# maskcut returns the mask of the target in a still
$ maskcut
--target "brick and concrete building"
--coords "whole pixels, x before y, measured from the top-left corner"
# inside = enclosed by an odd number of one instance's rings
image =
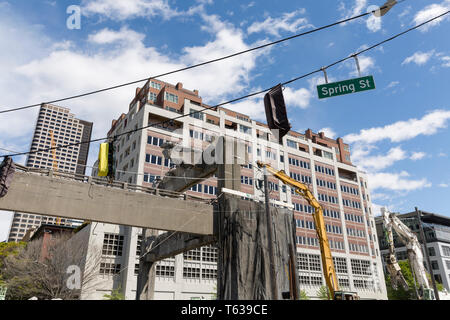
[[[450,218],[429,212],[421,211],[422,226],[424,231],[426,244],[430,258],[432,273],[425,257],[425,248],[420,233],[419,222],[416,211],[408,213],[400,214],[396,215],[411,231],[415,233],[419,241],[422,245],[422,250],[424,253],[424,265],[428,272],[432,274],[435,280],[443,285],[446,290],[450,292]],[[389,248],[384,233],[383,222],[382,217],[376,217],[376,226],[384,269],[385,263]],[[398,237],[394,230],[394,243],[396,251],[396,256],[398,260],[408,260],[406,248],[402,241]]]
[[[323,207],[328,235],[341,288],[358,292],[363,299],[387,299],[386,290],[377,239],[370,195],[367,185],[367,176],[352,165],[350,147],[340,138],[335,140],[309,130],[304,133],[291,132],[283,138],[283,144],[278,144],[265,124],[254,120],[244,114],[222,108],[209,109],[195,114],[189,114],[206,106],[196,90],[192,91],[184,89],[181,83],[174,85],[151,79],[143,88],[137,90],[127,112],[114,121],[108,135],[112,137],[118,134],[142,127],[152,126],[120,137],[116,142],[116,179],[137,185],[152,186],[173,166],[170,160],[163,157],[161,146],[164,141],[179,142],[185,146],[203,149],[212,141],[214,136],[236,136],[246,141],[249,158],[253,161],[241,169],[241,191],[263,197],[257,186],[257,180],[262,178],[260,172],[253,164],[258,160],[268,162],[275,168],[282,169],[293,178],[308,184]],[[127,299],[135,299],[141,236],[142,229],[93,222],[91,229],[90,242],[103,245],[103,265],[109,267],[101,269],[105,284],[96,292],[84,295],[84,299],[98,299],[119,285]],[[160,262],[157,266],[155,299],[210,299],[215,296],[217,267],[217,250],[213,247],[203,247]],[[322,274],[319,246],[311,213],[312,209],[307,202],[275,178],[269,177],[271,198],[294,205],[297,224],[297,245],[300,286],[310,296],[315,296],[318,289],[325,284]],[[208,198],[215,198],[217,194],[217,179],[212,177],[191,188],[187,193]],[[187,116],[174,120],[170,120],[180,115]]]
[[[30,152],[47,149],[52,147],[52,136],[54,146],[76,143],[83,141],[89,141],[91,137],[93,123],[78,119],[66,108],[48,104],[43,104],[40,108],[30,148]],[[54,152],[52,151],[40,152],[29,154],[26,162],[26,166],[36,168],[51,169],[71,173],[75,173],[84,175],[86,167],[89,150],[89,144],[82,144],[59,149]],[[42,224],[48,224],[55,223],[58,218],[15,212],[13,218],[8,241],[20,241],[28,230],[32,229],[36,229]],[[69,226],[74,224],[79,225],[80,221],[73,221],[69,219],[61,218],[59,224]]]

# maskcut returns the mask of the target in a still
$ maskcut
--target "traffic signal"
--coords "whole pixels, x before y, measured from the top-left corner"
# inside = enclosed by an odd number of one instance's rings
[[[278,135],[279,143],[282,144],[282,139],[291,129],[291,125],[288,120],[286,108],[281,83],[271,89],[265,96],[264,100],[266,115],[268,125],[271,130],[276,129],[278,130]],[[275,135],[277,135],[277,131],[274,131]]]
[[[109,143],[102,143],[100,146],[98,162],[98,176],[103,177],[104,177],[108,176],[109,170]]]

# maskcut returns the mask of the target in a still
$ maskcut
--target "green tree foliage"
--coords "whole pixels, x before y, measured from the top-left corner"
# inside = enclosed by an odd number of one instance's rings
[[[386,284],[388,296],[388,300],[408,300],[417,298],[415,293],[414,280],[410,265],[408,260],[402,260],[398,262],[400,267],[403,275],[409,286],[409,290],[405,290],[400,286],[396,291],[392,288],[389,275],[387,275],[386,280]],[[437,281],[436,284],[438,291],[442,291],[444,286]],[[430,284],[432,283],[430,274],[426,273]]]
[[[4,262],[7,257],[12,255],[13,256],[17,256],[17,255],[20,251],[20,250],[26,246],[26,242],[18,242],[20,243],[12,242],[3,242],[1,243],[0,244],[0,271],[3,266],[4,266]]]
[[[125,296],[124,295],[121,291],[121,290],[120,286],[119,288],[113,289],[110,295],[106,294],[104,296],[105,300],[125,300]]]
[[[389,274],[387,275],[386,282],[387,292],[389,300],[408,300],[416,298],[414,288],[414,281],[411,269],[408,260],[402,260],[398,262],[402,273],[409,286],[409,290],[405,290],[401,285],[396,290],[392,287]]]
[[[307,295],[305,290],[300,290],[300,300],[310,300],[310,299]]]
[[[317,297],[321,300],[329,300],[328,290],[326,286],[321,286],[317,292],[316,293]]]
[[[1,243],[0,244],[0,286],[6,286],[6,282],[4,276],[4,264],[7,257],[12,256],[17,256],[22,249],[26,247],[26,243],[24,242],[18,242],[20,243],[12,242],[3,242]]]

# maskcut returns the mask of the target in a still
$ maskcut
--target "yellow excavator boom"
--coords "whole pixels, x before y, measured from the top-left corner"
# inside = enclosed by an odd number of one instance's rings
[[[261,168],[265,167],[268,171],[284,183],[293,188],[295,192],[305,198],[314,209],[313,217],[315,222],[318,239],[321,252],[321,256],[325,281],[332,299],[335,299],[335,294],[339,289],[338,282],[334,266],[330,248],[326,232],[326,229],[323,214],[323,210],[319,203],[306,185],[291,178],[283,170],[279,171],[273,168],[269,165],[258,161],[257,165]]]

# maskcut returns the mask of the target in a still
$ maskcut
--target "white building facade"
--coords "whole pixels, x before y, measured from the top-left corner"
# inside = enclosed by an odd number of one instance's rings
[[[151,186],[171,168],[171,161],[163,157],[161,146],[165,141],[179,142],[186,146],[203,149],[212,141],[214,136],[234,136],[244,140],[252,164],[259,160],[270,163],[272,167],[283,170],[293,178],[308,184],[323,207],[328,233],[340,286],[344,290],[357,291],[362,299],[387,299],[386,291],[366,175],[351,164],[348,147],[342,143],[308,131],[304,134],[291,132],[283,138],[283,144],[273,143],[274,139],[266,125],[253,120],[247,116],[222,108],[205,110],[194,115],[189,113],[203,109],[204,105],[198,102],[198,91],[185,91],[179,83],[176,87],[157,81],[147,83],[147,92],[143,90],[146,96],[143,103],[135,98],[130,106],[129,112],[113,122],[109,137],[142,127],[153,126],[119,137],[116,141],[116,179],[138,185]],[[105,285],[97,291],[84,295],[83,299],[100,299],[114,288],[120,288],[128,299],[135,299],[142,229],[97,223],[91,223],[90,227],[90,242],[103,246],[103,259],[100,274]],[[216,294],[217,252],[214,247],[203,247],[160,262],[156,268],[155,299],[214,299]],[[275,178],[269,177],[270,198],[294,205],[297,228],[297,246],[300,286],[309,296],[314,297],[321,286],[326,285],[321,270],[320,252],[310,208],[305,200],[295,194]],[[255,182],[262,177],[260,171],[250,164],[241,168],[241,191],[263,197]],[[217,196],[217,180],[213,177],[193,187],[187,193],[212,199]],[[177,103],[179,107],[167,105],[161,99]],[[168,120],[180,115],[186,116],[173,121]]]

